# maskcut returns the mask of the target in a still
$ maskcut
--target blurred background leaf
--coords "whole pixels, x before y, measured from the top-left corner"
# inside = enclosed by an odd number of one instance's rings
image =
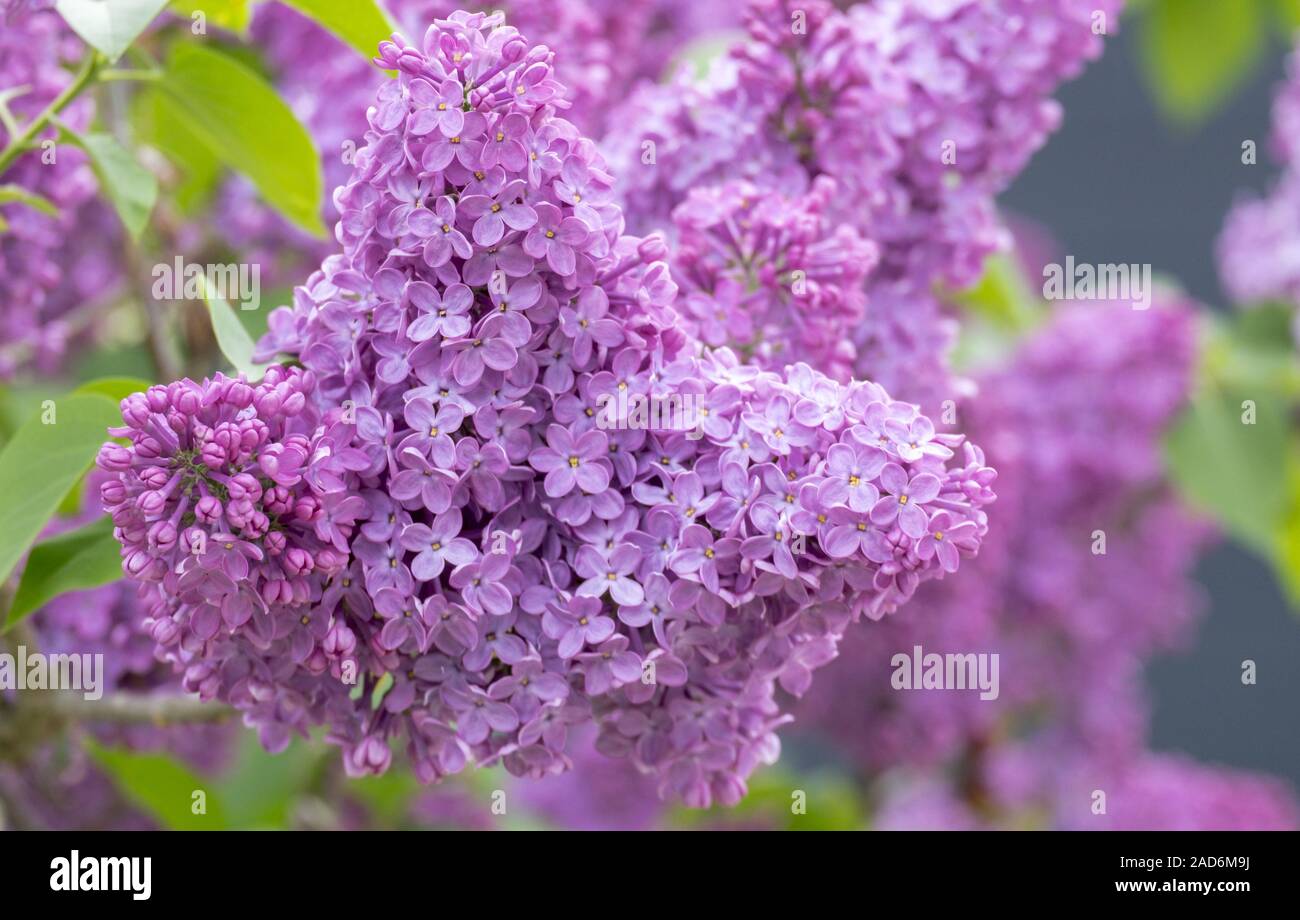
[[[1263,4],[1253,0],[1152,0],[1143,6],[1143,65],[1150,87],[1163,112],[1177,123],[1190,124],[1203,120],[1229,97],[1249,74],[1266,34],[1267,21]]]

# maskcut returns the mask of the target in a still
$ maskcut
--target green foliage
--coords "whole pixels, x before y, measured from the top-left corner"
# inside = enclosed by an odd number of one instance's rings
[[[283,0],[285,4],[296,9],[325,28],[369,60],[376,55],[379,43],[389,39],[395,30],[395,26],[384,10],[373,0]]]
[[[1296,607],[1300,610],[1300,451],[1291,424],[1300,391],[1300,373],[1289,329],[1290,310],[1279,306],[1265,306],[1234,316],[1231,323],[1211,326],[1202,353],[1200,383],[1189,407],[1168,434],[1165,447],[1170,478],[1190,505],[1211,516],[1228,533],[1272,565]]]
[[[1300,26],[1300,0],[1273,0],[1274,11],[1283,29],[1294,29]]]
[[[138,163],[132,153],[123,147],[110,134],[92,133],[81,135],[67,132],[75,143],[86,151],[106,197],[110,200],[132,239],[138,240],[146,227],[157,198],[158,184],[156,177]]]
[[[57,0],[56,9],[73,30],[87,43],[105,55],[109,62],[116,61],[167,5],[168,0]]]
[[[1192,124],[1202,121],[1227,99],[1250,72],[1266,35],[1267,16],[1259,0],[1153,0],[1145,5],[1142,26],[1143,62],[1146,78],[1164,114],[1180,124]]]
[[[1277,541],[1274,560],[1280,582],[1287,595],[1293,610],[1300,613],[1300,444],[1293,438],[1288,447],[1286,456],[1287,490],[1287,500]]]
[[[986,259],[983,275],[975,285],[955,295],[954,302],[959,309],[1003,329],[1015,332],[1026,330],[1034,325],[1043,313],[1042,301],[1031,287],[1030,282],[1012,256],[1003,254],[996,254]]]
[[[88,393],[102,395],[117,402],[135,393],[147,390],[152,384],[148,381],[140,378],[130,377],[105,377],[88,381],[78,386],[75,393]]]
[[[154,87],[149,87],[134,96],[131,105],[132,126],[137,141],[161,152],[176,168],[179,174],[170,195],[183,216],[194,216],[201,212],[211,198],[222,172],[220,161],[190,127],[183,106],[172,97]]]
[[[749,794],[734,808],[718,806],[702,812],[680,808],[675,809],[670,824],[675,827],[737,828],[771,830],[860,830],[865,824],[865,806],[859,791],[845,775],[828,772],[792,772],[788,767],[778,765],[751,776]]]
[[[251,0],[172,0],[171,7],[177,13],[191,18],[195,12],[202,12],[208,25],[214,25],[241,34],[247,30],[251,17]]]
[[[1256,394],[1253,399],[1240,389],[1209,386],[1199,393],[1167,436],[1166,447],[1171,478],[1193,506],[1212,515],[1233,536],[1268,557],[1272,553],[1273,541],[1281,526],[1287,492],[1286,452],[1287,446],[1287,405],[1275,397]],[[1247,401],[1254,402],[1255,424],[1242,423]]]
[[[234,308],[214,291],[208,288],[205,281],[205,297],[214,335],[221,352],[231,363],[236,372],[245,374],[250,381],[260,380],[269,364],[258,364],[253,359],[255,343],[244,323],[239,318]]]
[[[55,217],[59,213],[57,208],[54,204],[44,197],[13,184],[0,185],[0,205],[16,202],[39,211],[49,216]]]
[[[7,618],[6,628],[13,626],[54,598],[65,593],[97,587],[118,580],[122,575],[120,554],[121,546],[114,537],[112,519],[104,516],[81,528],[39,543],[33,548],[24,567],[14,601]]]
[[[214,794],[214,786],[172,756],[160,753],[141,753],[103,747],[93,742],[86,742],[90,754],[113,781],[125,798],[154,817],[164,828],[178,830],[227,830],[230,825],[220,796]],[[194,814],[194,792],[204,792],[206,814]]]
[[[221,163],[246,175],[270,205],[300,228],[321,238],[326,234],[320,216],[323,181],[319,157],[310,136],[276,92],[258,74],[229,56],[198,45],[179,43],[172,47],[160,90],[178,104],[168,111],[168,118],[185,121],[190,133]]]
[[[273,755],[264,750],[254,733],[246,732],[241,735],[238,757],[230,769],[224,772],[209,793],[209,805],[216,800],[234,829],[272,829],[285,827],[290,821],[292,807],[301,795],[308,790],[323,767],[332,762],[330,758],[334,751],[296,739],[283,753]]]
[[[0,454],[0,521],[5,522],[5,539],[0,542],[0,582],[7,580],[17,563],[40,534],[67,494],[92,464],[109,426],[120,423],[120,411],[113,401],[97,393],[71,394],[51,402],[52,421],[43,411],[21,426]]]

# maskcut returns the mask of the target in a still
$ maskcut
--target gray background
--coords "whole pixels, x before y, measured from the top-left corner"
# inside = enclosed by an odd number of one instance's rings
[[[1226,302],[1216,275],[1212,249],[1226,211],[1241,188],[1265,189],[1278,171],[1267,153],[1272,95],[1284,72],[1284,48],[1275,40],[1247,83],[1204,125],[1189,130],[1168,124],[1156,110],[1138,65],[1138,25],[1129,20],[1123,33],[1109,40],[1105,56],[1058,94],[1065,109],[1065,124],[1002,200],[1006,208],[1046,224],[1066,252],[1085,263],[1151,263],[1156,274],[1170,274],[1201,301],[1221,308]],[[1152,697],[1152,747],[1162,751],[1184,750],[1201,760],[1285,775],[1300,790],[1300,617],[1289,611],[1268,568],[1244,551],[1230,545],[1216,549],[1199,565],[1198,576],[1208,594],[1206,614],[1191,648],[1155,660],[1147,671]],[[1248,657],[1258,664],[1258,685],[1249,688],[1240,682],[1241,662]],[[1241,165],[1241,142],[1253,138],[1259,147],[1258,166]]]

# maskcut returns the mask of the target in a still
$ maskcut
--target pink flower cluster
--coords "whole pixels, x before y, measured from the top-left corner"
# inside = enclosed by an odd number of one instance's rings
[[[434,23],[417,47],[396,38],[381,45],[379,63],[399,76],[381,87],[351,179],[336,195],[342,253],[330,257],[273,319],[263,354],[292,354],[306,370],[271,370],[262,385],[226,380],[158,388],[123,403],[131,447],[105,446],[100,465],[121,475],[103,494],[119,525],[127,573],[160,586],[152,631],[198,688],[238,704],[273,742],[316,721],[328,724],[351,773],[386,770],[398,739],[422,779],[501,761],[516,775],[541,776],[568,768],[567,728],[595,722],[602,751],[626,757],[691,805],[738,801],[750,771],[777,755],[778,687],[801,694],[852,620],[881,617],[908,599],[922,581],[953,572],[981,543],[994,475],[979,450],[868,382],[838,383],[805,365],[766,371],[684,335],[662,241],[627,237],[597,150],[557,113],[552,54],[492,16],[460,13]],[[819,227],[808,230],[808,266],[817,267]]]

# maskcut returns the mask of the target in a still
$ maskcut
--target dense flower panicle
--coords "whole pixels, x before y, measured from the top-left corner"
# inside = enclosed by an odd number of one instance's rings
[[[336,193],[342,246],[272,319],[261,353],[295,355],[306,371],[273,371],[258,389],[238,381],[176,384],[123,403],[135,449],[106,446],[100,463],[123,477],[104,497],[120,524],[128,573],[164,585],[154,635],[189,667],[191,685],[233,701],[271,736],[323,720],[353,773],[383,772],[399,739],[422,779],[501,761],[514,774],[537,777],[566,770],[568,728],[594,721],[602,753],[626,757],[690,805],[737,801],[749,772],[778,753],[776,686],[801,694],[851,621],[890,613],[925,580],[953,572],[983,539],[994,474],[962,436],[937,434],[928,419],[871,382],[838,383],[800,363],[779,373],[744,364],[728,349],[709,350],[682,331],[662,240],[628,237],[597,149],[555,110],[563,94],[548,47],[531,44],[497,15],[459,13],[434,23],[417,47],[397,37],[381,45],[378,64],[399,74],[380,89],[350,181]],[[203,555],[180,550],[199,523],[209,532]],[[299,403],[313,386],[325,425]],[[263,411],[266,387],[279,395],[279,412]]]
[[[111,258],[105,258],[119,235],[106,206],[96,198],[96,181],[84,154],[70,143],[51,148],[39,147],[19,157],[0,178],[0,184],[15,185],[51,203],[58,211],[54,216],[22,202],[0,203],[0,313],[6,331],[0,346],[0,380],[23,370],[56,371],[69,343],[93,313],[93,309],[116,286],[120,272]],[[0,12],[0,89],[24,89],[8,100],[9,108],[22,124],[41,113],[73,79],[66,67],[77,60],[85,50],[50,3],[42,0]],[[90,99],[75,100],[60,117],[76,130],[88,125],[92,109]],[[57,136],[53,128],[39,135],[40,144]],[[0,149],[13,139],[0,126]]]
[[[673,259],[673,276],[680,289],[679,307],[689,335],[713,347],[731,346],[747,360],[777,370],[794,359],[805,361],[835,379],[850,380],[856,356],[844,331],[856,329],[864,319],[866,303],[864,280],[876,262],[878,250],[850,227],[832,222],[823,214],[837,193],[834,181],[821,176],[807,194],[794,199],[744,182],[730,182],[691,193],[673,213],[678,240]]]
[[[944,368],[952,334],[936,310],[913,311],[912,302],[929,299],[935,282],[959,288],[976,280],[985,256],[1009,243],[993,201],[1060,121],[1059,106],[1048,96],[1101,50],[1101,25],[1111,29],[1118,19],[1119,0],[1085,6],[1065,0],[947,0],[929,3],[888,0],[837,10],[824,3],[754,0],[748,6],[749,41],[738,45],[701,81],[682,74],[675,84],[639,89],[613,119],[603,145],[620,180],[620,193],[636,232],[669,227],[669,216],[690,191],[738,178],[797,197],[823,175],[834,179],[837,191],[822,210],[831,218],[852,226],[880,247],[880,265],[868,280],[868,308],[855,343],[860,354],[855,371],[930,409],[933,393],[960,396]],[[941,370],[939,378],[915,371],[917,364]]]
[[[1140,751],[1146,728],[1140,669],[1149,655],[1185,640],[1200,604],[1188,577],[1208,534],[1170,492],[1160,462],[1162,435],[1187,401],[1195,356],[1194,311],[1185,301],[1164,295],[1149,311],[1134,311],[1126,304],[1067,304],[1025,343],[1006,369],[980,379],[980,398],[961,408],[963,423],[998,462],[998,499],[981,552],[957,581],[923,586],[904,617],[846,636],[841,655],[795,714],[799,723],[838,739],[872,774],[898,766],[937,766],[977,755],[1007,731],[1044,731],[1058,749],[1096,761],[1126,762]],[[996,653],[1000,660],[999,697],[982,701],[977,693],[899,691],[891,686],[894,654],[911,655],[917,645],[927,653]],[[1093,551],[1104,534],[1104,554]]]
[[[351,431],[335,418],[317,426],[309,372],[272,367],[259,385],[220,376],[201,384],[185,380],[131,396],[122,402],[125,425],[110,432],[129,441],[126,447],[111,441],[101,451],[97,465],[113,476],[99,489],[104,508],[112,515],[127,575],[143,585],[144,627],[163,654],[184,670],[184,688],[209,699],[219,696],[248,705],[267,745],[278,748],[288,741],[283,726],[306,727],[308,705],[325,705],[336,684],[309,680],[310,673],[345,667],[352,638],[345,630],[321,630],[310,605],[320,597],[322,579],[344,571],[352,525],[364,508],[363,500],[337,493],[313,493],[314,486],[339,482],[348,465],[365,463],[359,452],[342,447]],[[299,679],[276,682],[299,669]],[[338,685],[338,696],[346,703],[346,687]]]

